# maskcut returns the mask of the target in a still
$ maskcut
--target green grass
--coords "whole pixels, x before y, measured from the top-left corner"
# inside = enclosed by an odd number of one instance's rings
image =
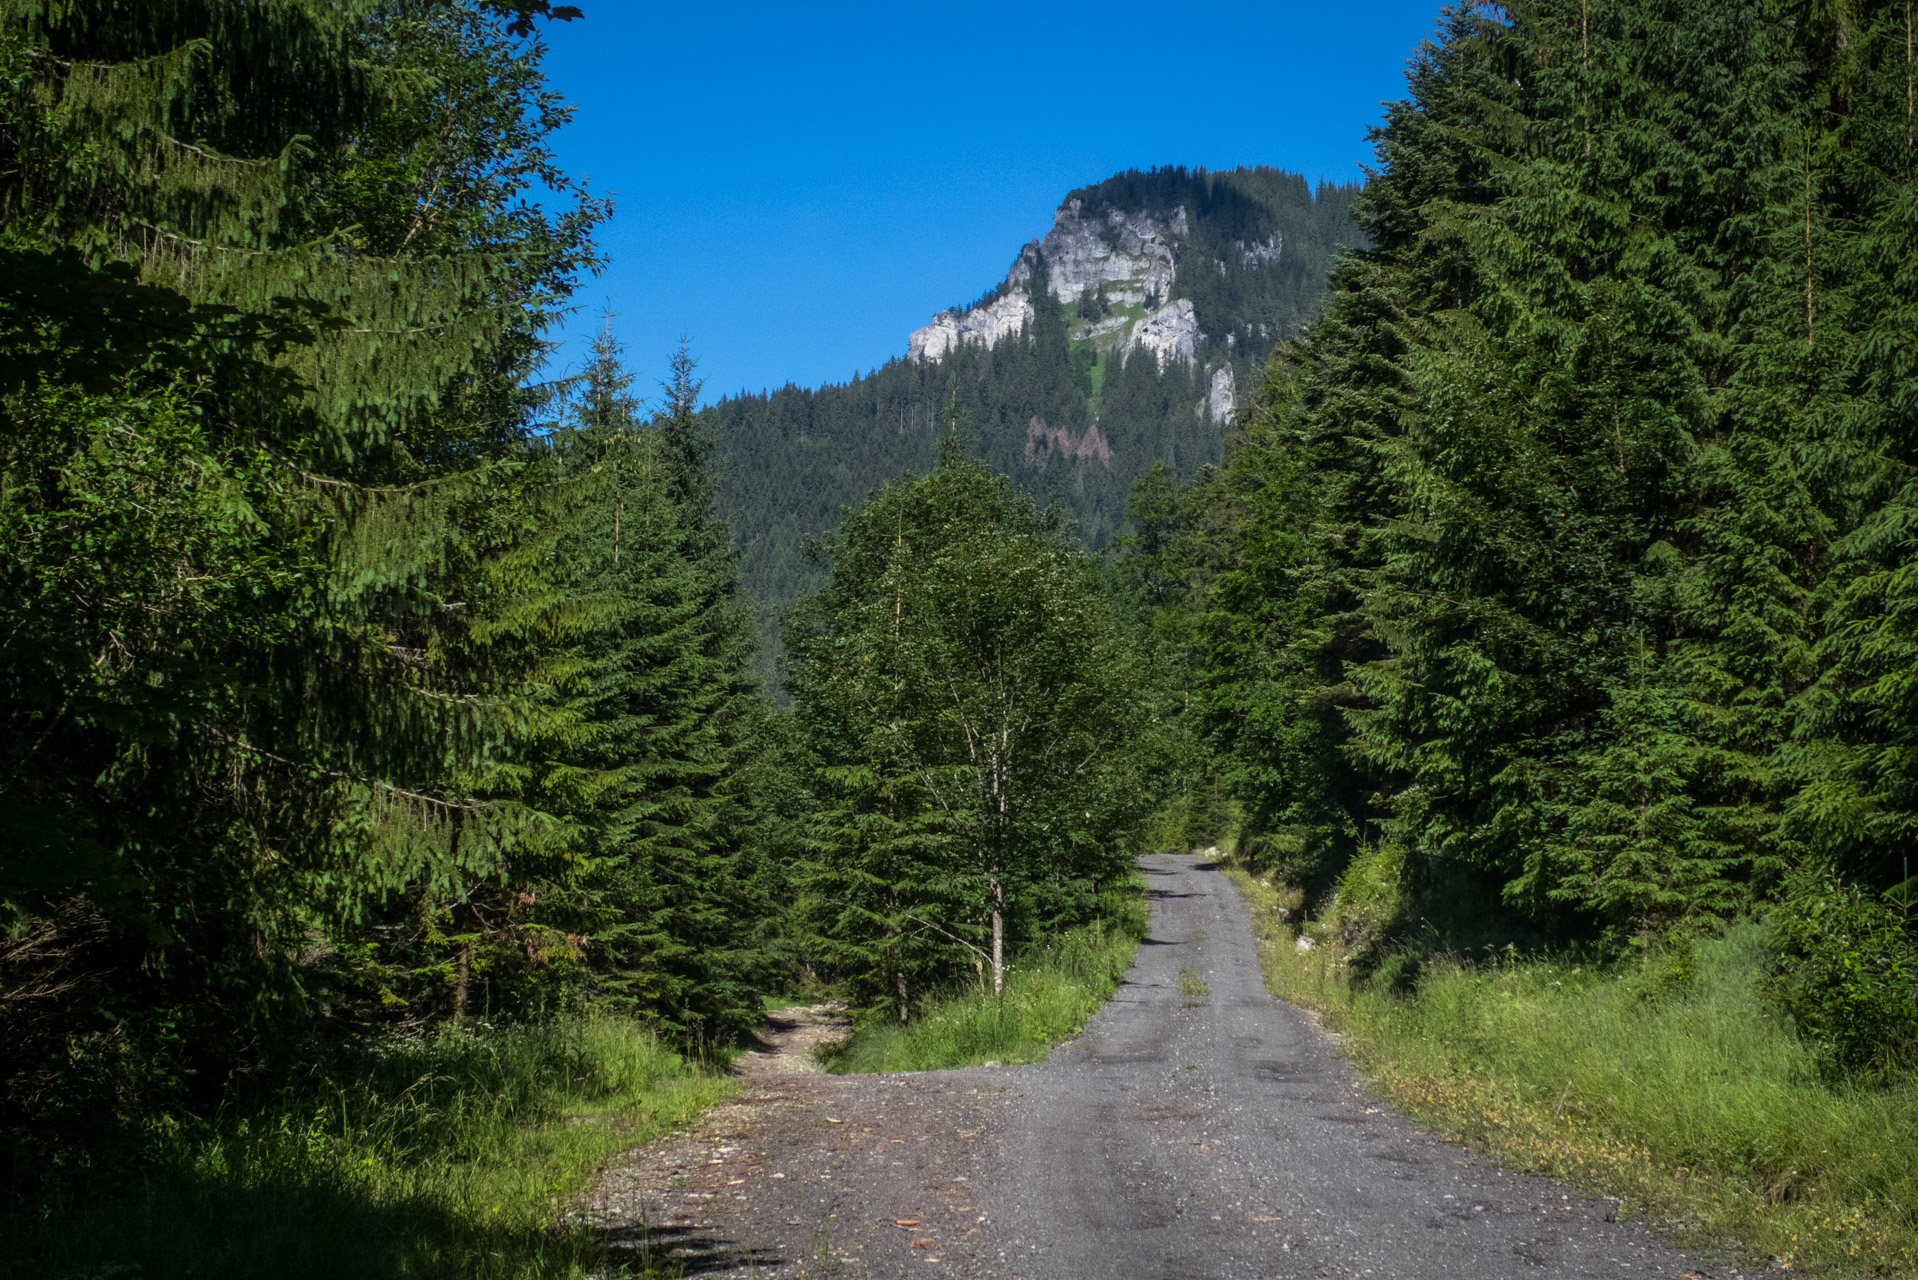
[[[725,1079],[694,1069],[633,1023],[607,1018],[584,1018],[541,1028],[447,1030],[429,1039],[397,1040],[290,1088],[277,1106],[207,1124],[154,1132],[151,1155],[115,1194],[76,1201],[53,1194],[0,1220],[0,1276],[85,1280],[108,1277],[333,1280],[345,1277],[495,1278],[576,1277],[606,1265],[593,1233],[562,1218],[563,1209],[601,1163],[626,1147],[679,1126],[733,1090]]]
[[[1079,1033],[1087,1019],[1108,1000],[1127,970],[1143,932],[1143,903],[1135,915],[1071,930],[1053,944],[1026,952],[1012,968],[1001,999],[986,988],[955,994],[928,1006],[908,1025],[880,1021],[863,1025],[824,1059],[829,1069],[840,1073],[916,1071],[980,1065],[1045,1061],[1052,1046]]]
[[[1229,873],[1252,907],[1267,984],[1274,994],[1323,1013],[1375,1084],[1406,1111],[1520,1168],[1548,1173],[1625,1200],[1629,1208],[1696,1241],[1726,1241],[1789,1269],[1836,1276],[1918,1275],[1918,1087],[1885,1091],[1824,1083],[1810,1052],[1759,989],[1766,960],[1766,931],[1750,922],[1696,945],[1688,964],[1661,962],[1603,971],[1554,961],[1428,962],[1410,995],[1395,995],[1381,982],[1353,984],[1337,939],[1328,933],[1302,953],[1280,911],[1298,904],[1278,887],[1233,868]]]
[[[1107,372],[1112,356],[1111,348],[1102,345],[1090,370],[1090,380],[1091,386],[1090,399],[1096,402],[1101,398]]]
[[[795,1008],[809,1006],[819,1002],[822,997],[803,992],[780,995],[762,995],[761,1006],[767,1014]]]
[[[1211,994],[1209,985],[1197,969],[1188,967],[1180,970],[1179,983],[1182,1007],[1203,1007],[1209,1004]]]

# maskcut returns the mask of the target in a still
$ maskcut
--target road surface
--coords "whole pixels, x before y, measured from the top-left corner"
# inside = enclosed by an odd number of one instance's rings
[[[698,1275],[1023,1277],[1032,1280],[1166,1280],[1376,1277],[1380,1280],[1539,1280],[1544,1277],[1727,1277],[1739,1271],[1682,1256],[1633,1223],[1611,1221],[1611,1205],[1547,1179],[1504,1172],[1414,1126],[1367,1092],[1310,1017],[1264,991],[1246,905],[1210,862],[1167,854],[1142,860],[1151,900],[1150,931],[1122,988],[1079,1037],[1036,1066],[858,1077],[766,1075],[687,1136],[646,1148],[603,1182],[587,1210],[612,1241]]]

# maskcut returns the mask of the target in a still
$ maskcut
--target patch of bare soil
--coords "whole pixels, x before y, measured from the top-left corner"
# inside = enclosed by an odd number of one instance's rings
[[[643,1264],[686,1276],[768,1277],[890,1275],[936,1263],[948,1273],[969,1274],[991,1228],[974,1195],[1003,1073],[990,1070],[878,1076],[840,1076],[765,1070],[740,1095],[709,1112],[695,1128],[637,1148],[605,1175],[576,1212],[598,1225],[608,1243]]]
[[[694,1127],[630,1151],[575,1207],[574,1215],[598,1226],[607,1243],[645,1267],[683,1276],[861,1276],[899,1273],[917,1262],[964,1275],[991,1225],[974,1204],[973,1182],[985,1152],[984,1137],[1005,1073],[989,1070],[878,1076],[826,1075],[814,1050],[846,1036],[851,1026],[841,1006],[827,1003],[776,1011],[760,1037],[764,1049],[741,1055],[734,1070],[748,1081],[742,1093],[708,1112]]]
[[[742,1054],[734,1067],[738,1074],[751,1078],[799,1074],[824,1074],[815,1051],[823,1046],[841,1041],[850,1033],[850,1023],[841,1004],[828,1002],[779,1010],[769,1014],[766,1029],[758,1036],[764,1048]]]

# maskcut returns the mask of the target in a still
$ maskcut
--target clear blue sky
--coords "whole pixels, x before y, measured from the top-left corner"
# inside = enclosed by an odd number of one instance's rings
[[[1065,192],[1130,167],[1276,165],[1316,178],[1357,180],[1382,101],[1401,96],[1405,61],[1434,24],[1440,0],[1151,4],[634,4],[627,0],[582,0],[583,21],[548,26],[550,83],[579,109],[557,146],[564,165],[617,199],[617,213],[600,238],[611,265],[584,289],[557,371],[577,367],[581,339],[605,307],[649,391],[683,330],[701,364],[709,398],[742,390],[843,380],[904,352],[908,331],[997,283],[1024,241],[1044,233]]]

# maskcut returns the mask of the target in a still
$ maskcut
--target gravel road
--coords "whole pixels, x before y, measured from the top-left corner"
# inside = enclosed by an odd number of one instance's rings
[[[697,1274],[776,1276],[956,1275],[1062,1280],[1185,1280],[1189,1278],[1378,1277],[1384,1280],[1738,1276],[1740,1272],[1683,1258],[1632,1224],[1608,1221],[1610,1205],[1545,1179],[1505,1173],[1412,1126],[1367,1092],[1307,1015],[1264,992],[1246,908],[1224,877],[1200,858],[1166,855],[1143,859],[1152,909],[1150,934],[1116,998],[1044,1066],[859,1077],[767,1075],[688,1135],[641,1149],[631,1164],[612,1171],[585,1208],[616,1242]]]

